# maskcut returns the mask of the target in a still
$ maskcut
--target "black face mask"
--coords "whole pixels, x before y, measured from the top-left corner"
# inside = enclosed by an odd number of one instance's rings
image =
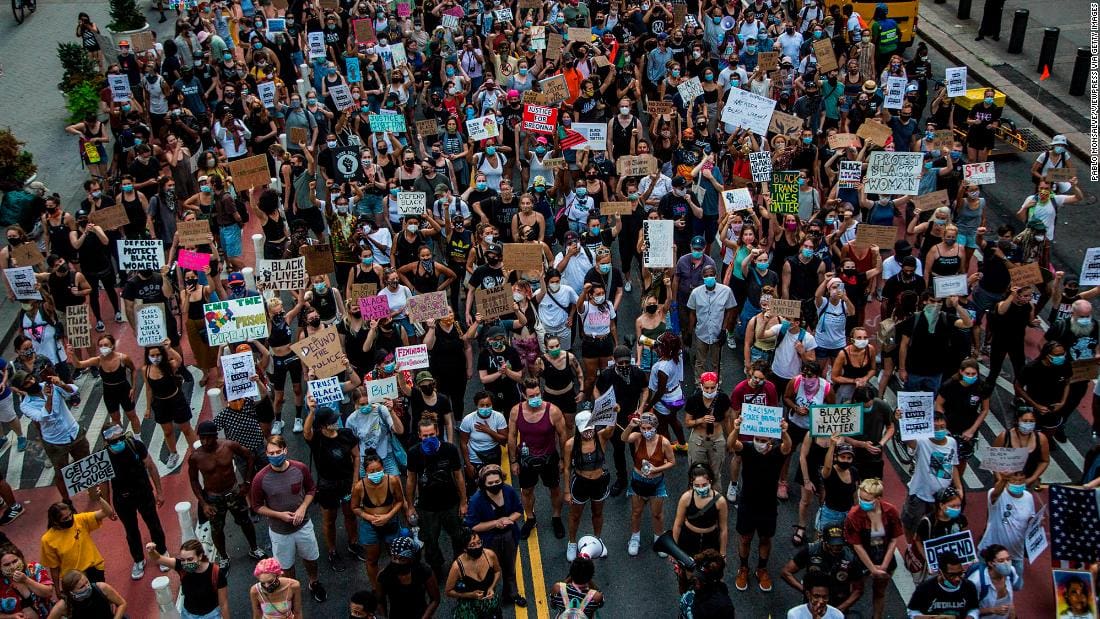
[[[657,313],[656,312],[658,308],[658,304],[649,304],[645,306],[645,312],[651,314]]]
[[[310,326],[315,327],[319,326],[321,322],[319,318],[314,318],[316,319],[310,319],[307,324]]]
[[[485,485],[484,488],[487,493],[492,494],[498,494],[502,492],[503,483],[498,483],[500,484]]]
[[[852,463],[851,462],[837,461],[834,465],[840,470],[847,470],[851,467]]]
[[[425,395],[431,396],[435,391],[435,385],[426,385],[420,387],[420,391]]]
[[[480,547],[476,548],[466,548],[466,555],[473,559],[479,559],[483,554],[485,548]]]
[[[74,525],[74,520],[71,516],[69,519],[60,521],[58,524],[59,528],[64,529],[71,529]]]

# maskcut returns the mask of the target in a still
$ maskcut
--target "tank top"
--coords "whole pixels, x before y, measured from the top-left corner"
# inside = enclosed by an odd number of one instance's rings
[[[48,278],[48,288],[54,300],[56,307],[60,309],[80,305],[83,303],[83,297],[79,297],[71,292],[70,288],[76,286],[75,277],[75,272],[71,270],[65,275],[60,277],[51,271]]]
[[[842,366],[841,375],[846,378],[855,379],[865,376],[870,363],[868,349],[864,349],[865,359],[863,364],[859,366],[854,365],[852,362],[850,347],[845,347],[845,353],[844,362]]]
[[[262,224],[261,227],[266,242],[271,243],[277,243],[286,240],[286,222],[282,219],[276,219],[268,217],[267,221]]]
[[[477,579],[465,573],[461,560],[456,561],[460,572],[460,576],[459,580],[463,587],[461,590],[466,593],[477,591],[485,592],[489,591],[492,586],[495,576],[495,569],[490,565],[484,577]]]
[[[363,487],[363,497],[360,507],[364,509],[387,507],[391,506],[394,500],[388,478],[384,478],[384,482],[386,490],[386,495],[380,504],[375,504],[367,492],[366,479],[364,478],[360,480]]]
[[[845,244],[843,253],[844,257],[852,259],[855,264],[857,271],[866,273],[874,267],[874,257],[869,246],[862,256],[858,255],[856,248],[849,244]]]
[[[77,252],[72,246],[69,234],[71,230],[64,222],[64,216],[62,215],[60,223],[55,224],[47,220],[48,228],[48,235],[51,252],[70,260],[76,257]]]
[[[957,254],[953,256],[946,256],[940,255],[933,261],[930,267],[931,273],[936,276],[942,276],[955,275],[959,274],[961,263],[960,256]]]
[[[353,283],[359,284],[374,283],[380,290],[383,286],[382,285],[381,279],[373,268],[368,268],[365,270],[360,267],[355,270],[353,277]]]
[[[550,419],[549,406],[544,403],[540,406],[541,416],[537,422],[529,422],[525,417],[524,406],[521,402],[519,414],[517,416],[517,427],[522,443],[526,447],[530,456],[542,456],[556,453],[556,431]]]
[[[263,619],[292,619],[294,616],[290,598],[279,602],[271,601],[258,582],[253,586],[257,592],[260,599],[260,608]]]
[[[711,499],[701,507],[696,505],[695,496],[690,500],[685,513],[685,518],[687,522],[697,529],[704,530],[710,529],[718,523],[719,513],[717,508],[718,494],[711,490]]]
[[[431,292],[435,292],[439,285],[439,276],[435,270],[433,262],[432,271],[428,272],[423,270],[423,265],[418,264],[414,270],[409,276],[410,283],[415,291],[419,294],[426,294]]]
[[[108,371],[100,368],[100,375],[104,385],[116,386],[127,385],[128,383],[125,366],[120,363],[118,368],[112,371]]]
[[[92,51],[100,49],[95,34],[95,32],[90,29],[82,28],[81,38],[82,44],[86,50]]]
[[[764,335],[768,332],[768,320],[764,318],[763,313],[756,315],[755,330],[755,337],[753,346],[763,351],[773,351],[777,345],[778,339],[778,334],[769,336]]]
[[[566,360],[565,367],[561,369],[556,368],[548,357],[544,356],[544,369],[542,374],[545,385],[547,389],[559,392],[567,388],[574,387],[575,375],[571,366],[571,353],[566,352]]]
[[[149,81],[147,76],[142,78],[142,85],[148,96],[149,110],[151,114],[160,115],[166,115],[169,110],[168,102],[164,90],[164,79],[160,76],[156,74],[153,82]]]
[[[774,244],[772,264],[780,265],[790,257],[795,255],[797,251],[797,244],[793,244],[787,241],[784,232]]]
[[[458,380],[464,380],[464,374],[466,367],[462,335],[457,325],[453,325],[449,332],[438,325],[435,330],[436,342],[429,355],[431,372],[438,378],[450,377]]]
[[[311,304],[317,311],[322,322],[330,321],[336,317],[337,306],[336,302],[334,289],[328,286],[325,293],[318,294],[314,289]]]
[[[1034,474],[1041,460],[1041,450],[1037,437],[1035,447],[1029,453],[1023,469],[1025,476],[1030,476]],[[1015,436],[1010,430],[1008,432],[1006,444],[1010,447],[1023,448],[1027,447],[1027,443],[1018,445],[1017,446]]]
[[[543,164],[542,160],[550,157],[550,153],[546,152],[541,158],[536,153],[532,153],[529,161],[530,169],[529,179],[531,179],[530,184],[533,185],[535,176],[542,176],[547,182],[552,184],[552,179],[554,178],[553,169]]]
[[[620,156],[628,154],[634,128],[638,125],[638,120],[632,116],[630,122],[624,127],[620,120],[620,118],[617,114],[612,122],[612,136],[613,154],[616,159]]]
[[[819,284],[817,274],[818,269],[821,264],[821,259],[815,254],[808,263],[803,263],[800,257],[796,255],[786,260],[791,272],[789,285],[790,297],[794,299],[807,299],[812,298]]]
[[[849,469],[851,482],[844,482],[836,471],[824,478],[825,506],[836,511],[847,512],[853,505],[853,497],[860,481],[854,469]]]
[[[802,380],[802,376],[800,374],[793,379],[795,386],[795,393],[793,399],[798,406],[808,408],[814,405],[819,405],[824,402],[826,394],[831,391],[831,386],[829,382],[823,378],[819,377],[817,391],[811,395],[807,391],[805,381]],[[809,425],[809,415],[790,414],[789,421],[800,428],[808,429]]]
[[[582,449],[582,445],[576,443],[572,457],[572,463],[575,470],[580,471],[600,471],[604,469],[605,457],[603,449],[597,436],[594,441],[595,447],[593,451],[585,453]]]
[[[134,200],[126,200],[122,194],[119,195],[118,200],[124,207],[129,223],[124,226],[124,230],[129,238],[141,238],[146,222],[147,215],[142,207],[139,194],[135,192]]]
[[[286,323],[285,314],[272,316],[268,343],[271,348],[289,345],[292,340],[292,330],[289,324]]]
[[[188,320],[202,320],[204,316],[203,306],[208,300],[204,290],[198,300],[190,301],[188,305],[188,314],[187,316]],[[185,290],[183,294],[188,294]]]
[[[658,434],[656,448],[653,454],[648,453],[648,445],[643,436],[642,442],[633,450],[634,468],[641,470],[643,461],[647,461],[654,467],[662,466],[665,462],[665,456],[662,447],[662,437]]]
[[[971,236],[977,234],[977,229],[980,225],[985,205],[985,198],[979,198],[978,203],[978,208],[973,209],[969,207],[969,200],[965,201],[964,205],[956,210],[955,219],[955,224],[961,233]]]
[[[175,376],[170,375],[159,378],[153,378],[146,373],[146,378],[155,399],[169,399],[178,393],[179,387]]]

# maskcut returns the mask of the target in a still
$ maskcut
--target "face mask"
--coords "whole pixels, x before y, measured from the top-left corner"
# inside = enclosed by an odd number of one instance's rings
[[[949,519],[953,519],[957,518],[962,513],[962,509],[960,508],[947,507],[945,510],[945,514]]]
[[[934,436],[935,440],[939,441],[947,439],[948,434],[947,429],[936,429],[934,432]]]
[[[502,490],[503,483],[497,483],[493,484],[485,485],[484,487],[487,493],[492,494],[499,494]]]
[[[583,187],[580,187],[576,188],[575,192],[578,197],[583,198],[587,195],[587,188]]]
[[[961,151],[951,151],[950,155],[952,159],[956,159],[954,160],[960,159],[962,154]]]
[[[703,257],[704,252],[700,250],[693,250],[691,253],[693,259],[698,260],[702,259]]]
[[[1064,354],[1062,355],[1053,355],[1049,357],[1050,361],[1054,365],[1059,366],[1064,364],[1066,358]]]
[[[716,277],[712,276],[703,276],[703,282],[706,288],[714,288],[716,285]]]
[[[940,308],[936,305],[930,304],[923,308],[923,313],[926,319],[930,323],[934,323],[938,318],[940,312]]]
[[[988,106],[993,105],[994,101],[995,100],[991,97],[984,97],[983,102]]]
[[[609,263],[599,264],[599,270],[601,274],[607,274],[611,272],[611,264]]]
[[[735,79],[731,80],[731,86],[735,87],[739,87],[740,85],[740,80],[738,79]]]
[[[485,191],[487,188],[487,183],[483,181],[480,181],[476,183],[476,187],[478,191]]]
[[[180,562],[182,569],[187,572],[192,573],[196,572],[199,566],[199,562],[195,561],[196,562]]]
[[[259,585],[265,589],[263,590],[269,593],[274,593],[279,590],[279,579],[277,578],[266,584]]]
[[[976,375],[972,376],[966,375],[962,375],[961,378],[962,383],[969,386],[974,384],[977,382],[978,376]]]
[[[746,49],[746,53],[750,55],[756,54],[757,50],[757,46],[755,45],[748,45]]]
[[[803,258],[809,259],[813,257],[814,253],[813,249],[804,248],[802,249],[801,250],[801,254]]]
[[[1021,496],[1025,493],[1026,489],[1026,484],[1010,484],[1006,485],[1008,490],[1013,496]]]
[[[767,270],[769,266],[769,262],[756,262],[755,265],[756,269],[763,272]]]
[[[597,305],[602,305],[606,300],[606,296],[604,295],[598,295],[593,297],[593,302]]]
[[[941,585],[944,590],[950,592],[957,591],[961,587],[961,583],[953,583],[945,579],[944,578]]]
[[[327,289],[327,285],[323,283],[317,283],[313,285],[314,291],[318,293],[324,293]]]
[[[1008,576],[1012,574],[1013,570],[1013,566],[1011,562],[998,562],[994,563],[994,568],[1000,575],[1004,576]]]
[[[378,471],[376,472],[372,472],[367,474],[367,479],[373,484],[377,484],[381,483],[385,476],[384,471]]]
[[[113,350],[113,348],[109,347],[100,347],[99,350],[100,356],[105,356],[103,357],[110,355]]]
[[[383,371],[387,373],[391,373],[395,371],[396,367],[396,362],[390,362],[382,366]]]
[[[755,450],[760,453],[765,453],[769,451],[771,444],[770,442],[759,442],[754,440],[752,444]]]
[[[160,363],[162,359],[163,358],[159,355],[150,355],[149,358],[149,362],[152,364],[156,365]]]
[[[206,185],[202,185],[199,190],[203,193],[208,193],[206,194],[212,193],[212,189],[210,186]]]
[[[287,458],[287,454],[280,454],[278,455],[268,455],[267,458],[270,465],[277,468],[283,466],[286,462]]]
[[[518,303],[524,300],[525,297],[523,293],[516,292],[512,294],[512,298],[514,302]]]
[[[656,429],[652,429],[647,431],[643,431],[642,433],[645,440],[652,440],[656,435]]]
[[[703,497],[709,496],[711,489],[711,485],[708,485],[702,486],[697,486],[693,487],[694,491],[698,496]]]
[[[861,499],[859,501],[859,505],[862,511],[869,512],[875,510],[875,501],[865,501]]]
[[[482,418],[489,418],[492,413],[492,408],[484,408],[478,407],[477,412],[478,416]]]
[[[944,244],[950,247],[954,246],[957,242],[957,238],[944,238]]]
[[[421,446],[425,454],[429,455],[433,455],[439,451],[440,445],[440,439],[436,436],[429,436],[421,440]]]
[[[869,339],[856,339],[852,341],[857,349],[865,349],[869,343]]]
[[[826,225],[831,226],[835,226],[836,222],[836,218],[830,217],[825,219],[825,221]]]
[[[852,462],[846,461],[839,461],[839,460],[835,462],[836,469],[837,468],[840,470],[847,470],[851,468]]]
[[[1055,146],[1053,150],[1057,154],[1064,154],[1065,150],[1065,146]]]
[[[108,447],[112,453],[120,453],[124,451],[126,447],[126,443],[123,441],[118,441],[113,443],[108,444]]]
[[[1032,433],[1035,429],[1036,425],[1036,422],[1018,422],[1017,428],[1021,433],[1028,434]]]
[[[121,186],[122,190],[122,191],[127,193],[132,192],[134,188],[132,184],[126,184]]]
[[[680,70],[676,69],[675,69],[671,71],[671,73],[672,77],[676,78],[680,77]]]
[[[71,596],[76,600],[85,600],[89,598],[92,594],[92,585],[89,585],[81,589],[72,591]]]
[[[541,396],[535,396],[527,399],[527,402],[530,408],[539,408],[542,404],[542,400]]]
[[[619,109],[620,114],[624,116],[628,116],[630,113],[630,109],[632,109],[628,106],[621,106]]]
[[[320,325],[320,319],[319,317],[317,318],[313,318],[308,320],[307,323],[309,326],[316,327]]]
[[[328,148],[334,148],[338,145],[338,141],[327,141],[326,144]]]
[[[483,555],[484,549],[483,547],[478,547],[476,548],[467,548],[465,552],[470,558],[474,559],[478,559]]]

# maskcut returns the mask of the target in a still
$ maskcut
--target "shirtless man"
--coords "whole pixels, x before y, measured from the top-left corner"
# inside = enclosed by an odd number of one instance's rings
[[[225,547],[224,523],[227,511],[231,513],[235,522],[242,530],[251,549],[247,556],[257,560],[264,558],[267,554],[257,545],[255,528],[252,522],[246,500],[247,490],[254,473],[254,458],[253,453],[235,441],[218,439],[218,427],[213,421],[203,421],[197,428],[201,446],[191,451],[188,463],[188,472],[192,490],[205,517],[210,521],[213,541],[218,555],[218,564],[223,569],[229,566],[229,560]],[[239,487],[233,464],[235,455],[247,461],[247,470],[243,482]],[[200,472],[205,488],[199,481]]]

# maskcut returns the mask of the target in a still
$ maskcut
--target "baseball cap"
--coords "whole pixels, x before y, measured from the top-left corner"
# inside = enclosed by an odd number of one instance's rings
[[[218,428],[215,422],[208,420],[199,423],[196,429],[198,435],[202,436],[217,435],[218,433]]]
[[[434,378],[431,372],[426,370],[418,372],[415,376],[415,383],[419,384],[426,381],[434,381]]]
[[[485,337],[487,338],[500,337],[504,337],[506,334],[504,328],[499,325],[494,325],[487,330]]]
[[[242,273],[238,272],[231,272],[228,277],[228,282],[230,285],[237,284],[245,284],[245,279]]]
[[[502,255],[503,250],[501,244],[497,243],[492,243],[488,245],[486,250],[486,254],[491,254]]]
[[[691,240],[690,244],[692,248],[704,248],[706,243],[704,237],[700,235],[695,235]]]
[[[572,230],[565,232],[564,239],[567,243],[573,241],[577,241],[578,237],[577,233]]]
[[[251,352],[252,348],[248,343],[241,343],[236,346],[235,351],[236,353],[245,352]]]
[[[854,455],[854,450],[853,446],[849,443],[845,442],[838,445],[835,451],[837,455],[846,453]]]
[[[846,543],[842,527],[837,526],[830,526],[825,531],[823,536],[827,544],[832,545],[845,545]]]
[[[440,196],[445,195],[448,190],[447,184],[442,183],[437,183],[434,188],[434,192],[437,197]]]
[[[672,179],[672,187],[682,187],[686,186],[687,182],[685,178],[681,176],[677,175]]]
[[[668,36],[668,34],[664,32],[660,32],[657,36],[658,41],[663,41],[667,40]]]
[[[613,358],[616,360],[625,359],[629,360],[632,356],[630,348],[624,345],[620,345],[615,346],[613,353]]]
[[[575,424],[577,432],[583,432],[591,428],[594,428],[591,411],[584,411],[576,414],[575,419]]]

